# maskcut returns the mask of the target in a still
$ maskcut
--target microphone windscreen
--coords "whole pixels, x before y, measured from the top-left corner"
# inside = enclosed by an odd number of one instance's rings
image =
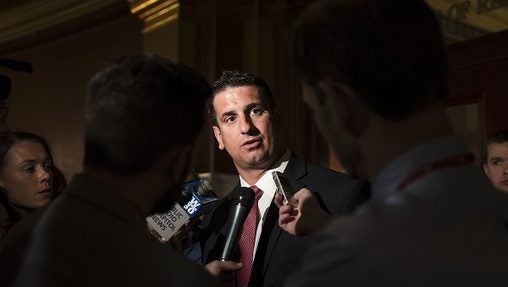
[[[254,201],[255,195],[252,189],[251,189],[247,187],[241,187],[236,193],[234,198],[233,201],[233,205],[240,205],[249,209],[251,208]]]

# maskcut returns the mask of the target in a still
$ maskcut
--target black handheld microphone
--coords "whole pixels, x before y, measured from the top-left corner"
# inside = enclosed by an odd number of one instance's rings
[[[229,222],[228,231],[226,239],[222,253],[220,258],[222,261],[231,260],[233,254],[235,250],[236,244],[242,229],[243,224],[246,218],[249,213],[254,201],[255,194],[251,189],[246,187],[241,187],[235,195],[232,206],[231,206],[228,220]]]

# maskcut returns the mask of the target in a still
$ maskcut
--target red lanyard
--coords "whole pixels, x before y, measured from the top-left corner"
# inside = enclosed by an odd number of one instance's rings
[[[472,153],[463,154],[450,157],[437,161],[426,164],[422,166],[415,170],[407,176],[397,186],[396,191],[399,192],[412,183],[421,177],[428,174],[444,168],[460,166],[471,164],[475,161],[475,155]]]

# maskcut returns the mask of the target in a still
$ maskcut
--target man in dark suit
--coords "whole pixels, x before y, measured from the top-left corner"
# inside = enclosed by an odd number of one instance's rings
[[[266,82],[258,76],[237,71],[225,71],[214,84],[213,95],[209,101],[209,112],[213,119],[213,130],[220,149],[225,149],[232,158],[239,175],[239,182],[233,191],[227,195],[211,214],[203,220],[203,238],[202,245],[204,262],[212,273],[224,278],[232,279],[236,286],[281,286],[289,273],[301,264],[301,259],[310,242],[307,238],[296,237],[282,231],[278,225],[278,210],[273,201],[276,187],[272,177],[272,171],[282,172],[290,181],[295,191],[307,187],[318,197],[321,205],[328,213],[338,215],[348,213],[367,198],[368,193],[365,182],[351,179],[348,175],[310,164],[296,157],[282,144],[279,134],[281,127],[273,96]],[[253,187],[260,192],[256,203],[258,220],[256,224],[255,241],[252,253],[246,259],[237,253],[232,260],[242,262],[242,266],[219,261],[228,229],[228,214],[235,194],[240,187]]]

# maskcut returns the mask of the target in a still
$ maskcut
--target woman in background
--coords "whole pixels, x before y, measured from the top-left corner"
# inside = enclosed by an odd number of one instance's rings
[[[0,240],[3,238],[10,228],[30,212],[46,205],[52,200],[52,159],[48,144],[43,138],[32,133],[7,131],[0,133]]]

